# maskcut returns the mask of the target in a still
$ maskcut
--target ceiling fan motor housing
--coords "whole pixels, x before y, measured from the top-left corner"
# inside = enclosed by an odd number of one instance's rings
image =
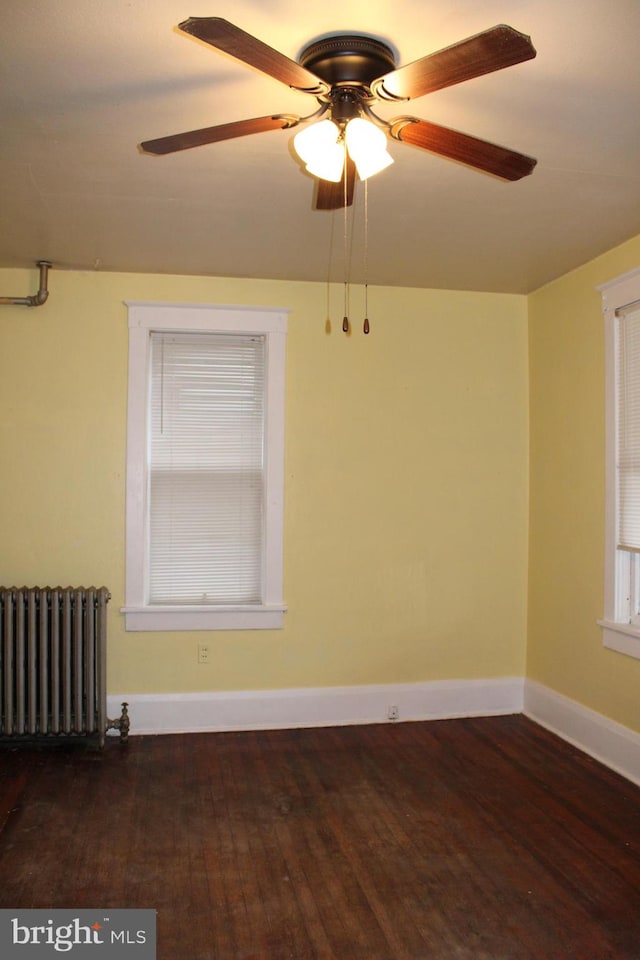
[[[332,86],[349,86],[355,88],[364,88],[363,93],[368,96],[370,83],[379,77],[395,69],[396,64],[393,52],[387,45],[373,38],[355,35],[336,35],[316,41],[305,48],[300,55],[298,63]]]

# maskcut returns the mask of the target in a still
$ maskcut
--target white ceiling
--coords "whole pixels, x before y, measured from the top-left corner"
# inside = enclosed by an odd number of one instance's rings
[[[391,142],[394,165],[369,182],[369,255],[363,251],[364,191],[360,188],[349,223],[350,281],[362,282],[365,261],[371,284],[514,292],[528,292],[640,232],[640,0],[403,0],[306,4],[295,0],[18,0],[0,5],[0,266],[32,266],[37,259],[51,259],[55,268],[309,280],[344,279],[344,214],[312,210],[313,183],[290,154],[293,131],[279,130],[160,157],[141,154],[139,141],[225,122],[283,112],[306,115],[314,111],[315,101],[175,30],[175,25],[190,16],[222,16],[294,60],[309,41],[333,32],[370,33],[393,46],[400,66],[502,22],[532,36],[538,58],[401,105],[383,104],[377,110],[385,119],[407,113],[501,144],[539,159],[533,175],[515,183],[504,182],[412,147]]]

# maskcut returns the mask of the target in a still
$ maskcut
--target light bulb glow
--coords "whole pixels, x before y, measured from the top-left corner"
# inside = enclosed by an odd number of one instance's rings
[[[386,136],[380,129],[364,118],[355,118],[347,123],[346,134],[347,149],[356,166],[359,177],[363,180],[381,171],[393,163],[393,159],[386,149]]]
[[[340,130],[331,120],[324,120],[309,127],[298,133],[294,139],[294,147],[299,157],[305,162],[307,170],[313,175],[322,179],[337,182],[341,180],[345,156],[344,145],[339,142]]]

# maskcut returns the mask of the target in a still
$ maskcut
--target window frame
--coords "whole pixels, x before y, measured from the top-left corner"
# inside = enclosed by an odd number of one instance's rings
[[[605,577],[604,616],[598,623],[602,629],[603,644],[607,648],[640,660],[640,619],[633,612],[633,608],[638,602],[637,589],[640,584],[640,555],[617,549],[618,492],[617,487],[617,388],[616,335],[616,311],[640,300],[640,268],[636,268],[597,287],[601,295],[605,338],[605,425],[606,429],[605,470]]]
[[[282,628],[286,606],[283,601],[284,428],[285,356],[288,310],[284,308],[127,301],[129,332],[129,366],[127,440],[125,605],[122,609],[126,631],[248,630]],[[150,356],[151,332],[250,334],[265,337],[266,355],[265,468],[265,494],[264,581],[262,604],[195,605],[152,605],[147,600],[147,482]]]

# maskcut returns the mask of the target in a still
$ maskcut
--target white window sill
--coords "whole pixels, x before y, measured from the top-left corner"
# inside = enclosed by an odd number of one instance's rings
[[[603,645],[607,648],[640,660],[640,627],[631,624],[605,620],[601,620],[597,622],[602,629]]]
[[[282,605],[257,605],[255,606],[223,606],[219,607],[203,606],[180,607],[166,606],[124,607],[121,611],[125,616],[125,630],[130,631],[166,631],[282,629],[286,607]]]

